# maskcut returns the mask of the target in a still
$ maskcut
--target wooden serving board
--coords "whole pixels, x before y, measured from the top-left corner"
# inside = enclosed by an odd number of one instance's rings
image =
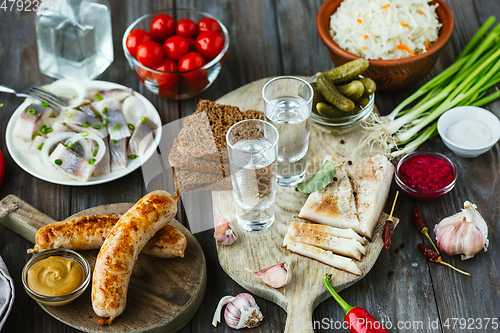
[[[239,236],[238,240],[230,246],[217,245],[218,256],[220,264],[226,273],[241,286],[253,293],[277,304],[288,313],[285,332],[313,332],[311,325],[313,311],[318,304],[331,296],[323,285],[322,278],[327,272],[333,275],[331,282],[333,287],[339,292],[365,277],[375,263],[383,247],[381,232],[387,218],[387,214],[382,215],[376,229],[373,239],[367,246],[368,253],[358,265],[363,272],[363,276],[357,276],[331,267],[316,261],[292,253],[281,247],[290,221],[297,220],[297,216],[308,195],[297,191],[295,187],[289,188],[277,186],[275,223],[263,232],[246,232],[236,222],[232,195],[232,191],[224,191],[212,192],[215,226],[221,214],[233,223]],[[312,124],[310,135],[308,158],[307,178],[316,172],[327,154],[349,157],[362,157],[377,153],[366,147],[358,148],[361,136],[361,127],[356,127],[344,132],[333,134]],[[263,111],[261,89],[270,78],[266,78],[246,85],[220,98],[217,102],[238,106],[242,110],[252,109]],[[277,289],[269,287],[253,274],[248,272],[245,268],[255,271],[285,261],[291,265],[293,276],[291,281],[287,286]],[[400,219],[394,218],[395,226]]]
[[[39,303],[42,308],[53,317],[74,328],[87,332],[175,332],[184,327],[196,312],[201,302],[205,291],[207,275],[205,258],[202,249],[193,235],[182,225],[174,219],[171,223],[187,237],[187,246],[184,258],[165,259],[157,258],[147,255],[140,255],[134,267],[128,290],[127,306],[124,312],[109,325],[102,327],[98,325],[98,316],[94,313],[91,303],[91,286],[75,301],[67,305],[59,307],[46,306]],[[36,231],[40,228],[56,221],[36,209],[14,195],[9,195],[0,201],[0,222],[29,241],[34,243]],[[123,214],[134,204],[130,203],[119,203],[99,206],[84,210],[72,216],[79,216],[103,214]],[[98,250],[79,252],[88,259],[93,271]]]

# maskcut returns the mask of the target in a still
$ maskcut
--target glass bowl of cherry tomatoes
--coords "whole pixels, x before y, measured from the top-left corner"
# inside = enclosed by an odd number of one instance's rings
[[[177,100],[190,98],[205,90],[215,81],[223,65],[229,44],[229,35],[227,29],[220,21],[208,14],[200,11],[179,8],[157,11],[140,17],[129,26],[123,36],[122,44],[127,61],[140,81],[153,93],[169,99]]]

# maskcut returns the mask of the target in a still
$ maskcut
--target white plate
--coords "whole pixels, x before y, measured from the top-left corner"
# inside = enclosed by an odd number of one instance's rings
[[[155,151],[161,139],[162,133],[162,128],[161,119],[156,109],[150,101],[140,94],[134,91],[134,96],[138,97],[144,104],[145,108],[145,116],[157,125],[157,129],[154,142],[147,150],[144,155],[133,160],[127,159],[127,167],[122,170],[112,172],[106,175],[97,177],[91,176],[89,180],[85,182],[81,182],[73,179],[54,169],[48,168],[41,159],[28,151],[32,142],[27,143],[20,139],[13,136],[13,132],[17,119],[29,102],[26,101],[19,106],[10,118],[6,131],[6,143],[8,151],[14,160],[20,167],[33,176],[51,183],[62,185],[83,186],[100,184],[112,181],[122,177],[134,171],[150,158]],[[80,80],[79,85],[101,89],[128,89],[128,87],[115,83],[103,81],[95,81],[81,82]]]

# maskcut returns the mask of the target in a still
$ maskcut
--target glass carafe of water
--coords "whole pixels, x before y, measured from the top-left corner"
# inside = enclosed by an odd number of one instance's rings
[[[44,74],[56,78],[92,79],[96,77],[109,67],[113,60],[113,49],[111,25],[110,8],[108,0],[44,0],[42,9],[37,12],[36,25],[38,52],[40,71]]]

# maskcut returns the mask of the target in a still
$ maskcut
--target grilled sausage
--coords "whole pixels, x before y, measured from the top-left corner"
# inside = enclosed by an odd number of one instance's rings
[[[125,310],[128,286],[135,262],[141,250],[156,233],[173,219],[177,211],[177,201],[178,197],[174,197],[165,191],[153,191],[142,198],[122,216],[112,229],[101,248],[97,258],[93,275],[92,288],[92,303],[94,311],[99,317],[99,325],[109,324]]]
[[[116,214],[102,214],[104,215],[86,216],[78,217],[50,224],[39,229],[35,237],[35,244],[34,248],[27,251],[29,253],[37,253],[48,249],[65,248],[75,250],[88,250],[99,249],[115,224],[117,223],[121,216]],[[146,244],[141,253],[163,258],[184,257],[184,251],[187,245],[186,237],[173,226],[169,224],[159,230],[153,238]]]

